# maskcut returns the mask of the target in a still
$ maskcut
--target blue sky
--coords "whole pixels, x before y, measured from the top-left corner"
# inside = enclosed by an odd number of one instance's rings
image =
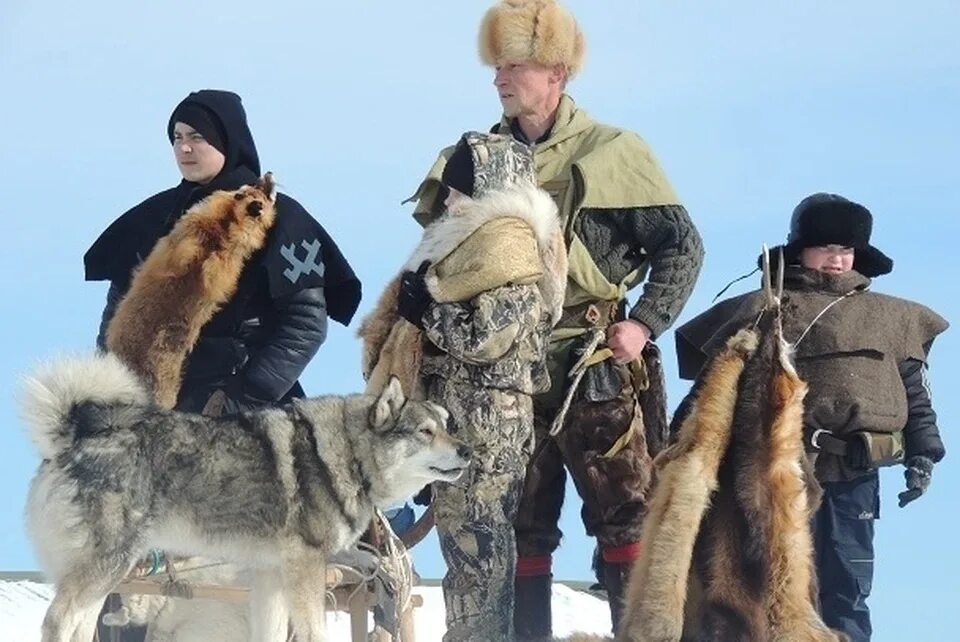
[[[82,282],[82,254],[103,228],[125,209],[179,180],[164,130],[171,109],[188,91],[204,87],[231,88],[243,96],[264,166],[328,228],[365,281],[364,313],[418,238],[419,230],[400,201],[412,192],[439,149],[468,129],[486,129],[500,114],[489,71],[477,61],[476,27],[487,1],[349,2],[33,2],[6,0],[0,8],[0,75],[3,79],[0,214],[8,230],[0,258],[3,365],[0,369],[0,570],[36,568],[22,525],[23,501],[37,459],[17,420],[14,393],[18,377],[40,359],[91,348],[106,286]],[[836,191],[866,204],[875,212],[875,244],[896,259],[895,272],[876,281],[875,289],[920,300],[956,323],[960,198],[960,49],[955,42],[960,6],[948,0],[775,3],[744,0],[734,3],[569,0],[587,37],[588,60],[569,91],[595,118],[635,130],[650,143],[702,232],[708,254],[701,278],[681,320],[703,309],[726,282],[750,270],[761,243],[782,241],[793,204],[812,191]],[[936,471],[930,494],[901,511],[895,503],[902,481],[901,470],[885,471],[873,599],[877,640],[953,638],[948,616],[960,593],[960,554],[952,539],[960,524],[952,497],[960,486],[960,469],[955,464],[960,399],[950,392],[959,384],[960,336],[955,328],[936,341],[931,361],[934,398],[949,455]],[[354,391],[360,388],[358,344],[351,330],[336,327],[302,381],[309,393]],[[591,547],[578,520],[579,504],[571,488],[563,523],[566,539],[554,565],[561,578],[587,579]],[[433,542],[415,550],[418,570],[430,578],[442,574],[442,561]],[[672,407],[686,389],[676,378],[671,335],[664,336]]]

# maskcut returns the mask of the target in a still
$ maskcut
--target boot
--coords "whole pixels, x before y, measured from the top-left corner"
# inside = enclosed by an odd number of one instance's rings
[[[515,577],[515,598],[514,621],[516,640],[524,642],[533,642],[548,641],[552,639],[552,626],[551,591],[552,575],[521,576]]]
[[[614,635],[618,632],[623,614],[625,592],[632,563],[616,563],[603,561],[601,565],[603,585],[607,593]]]

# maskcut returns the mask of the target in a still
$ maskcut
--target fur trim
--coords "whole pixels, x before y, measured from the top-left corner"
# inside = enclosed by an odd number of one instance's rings
[[[547,193],[531,184],[489,193],[478,199],[464,200],[460,206],[450,210],[425,230],[421,242],[404,265],[403,270],[416,270],[425,260],[435,264],[450,255],[469,237],[487,223],[502,218],[519,219],[528,225],[536,238],[543,271],[537,283],[552,325],[560,321],[567,278],[567,255],[556,206]],[[398,274],[386,287],[373,310],[362,321],[357,333],[362,342],[362,370],[367,383],[367,394],[377,394],[392,375],[399,379],[404,390],[411,398],[420,398],[419,366],[422,355],[422,340],[420,331],[397,315],[396,307],[400,278]],[[437,301],[453,301],[458,299],[445,297],[444,286],[431,266],[426,279],[432,294]]]
[[[246,186],[232,192],[218,191],[195,205],[181,217],[170,233],[157,242],[150,254],[134,275],[129,290],[118,306],[107,330],[107,348],[150,385],[159,406],[171,409],[176,403],[180,387],[184,362],[195,344],[203,327],[235,293],[241,272],[249,257],[263,246],[275,219],[276,190],[272,174],[268,173],[254,186]]]
[[[415,270],[425,261],[436,263],[450,254],[467,238],[486,223],[498,218],[518,218],[527,223],[534,232],[544,269],[543,277],[537,283],[554,325],[559,321],[562,310],[567,278],[567,256],[557,208],[552,198],[544,190],[532,185],[523,185],[485,194],[482,198],[462,201],[425,230],[421,242],[405,265],[403,270]],[[437,279],[428,272],[428,285],[437,300],[445,300],[437,291]]]
[[[548,66],[563,64],[568,71],[568,77],[573,78],[582,66],[585,50],[584,37],[573,15],[553,0],[504,0],[488,10],[482,21],[478,39],[479,54],[482,61],[489,66],[498,66],[508,62],[532,61]]]

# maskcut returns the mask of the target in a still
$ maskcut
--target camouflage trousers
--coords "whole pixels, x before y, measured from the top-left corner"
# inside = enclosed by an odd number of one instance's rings
[[[529,395],[433,379],[427,384],[427,397],[450,410],[450,432],[475,449],[471,466],[462,478],[452,484],[438,483],[434,485],[433,502],[440,545],[447,567],[443,583],[447,630],[443,640],[447,642],[505,642],[513,639],[514,578],[516,565],[516,548],[513,521],[516,514],[527,462],[531,452],[533,429],[532,399]]]
[[[618,548],[639,542],[652,472],[652,461],[648,439],[655,441],[650,431],[665,423],[665,418],[644,425],[645,401],[636,398],[630,374],[625,366],[608,364],[606,385],[602,392],[593,391],[587,383],[574,397],[563,428],[555,438],[548,434],[557,411],[556,407],[543,404],[538,397],[535,404],[535,425],[537,448],[529,465],[516,524],[519,555],[524,558],[551,555],[559,546],[562,535],[558,525],[565,492],[567,469],[583,502],[581,514],[587,534],[596,537],[602,549]],[[608,452],[629,429],[630,437],[619,451],[608,456]],[[651,417],[664,414],[662,408],[650,411]],[[662,390],[656,390],[655,394],[662,397]]]

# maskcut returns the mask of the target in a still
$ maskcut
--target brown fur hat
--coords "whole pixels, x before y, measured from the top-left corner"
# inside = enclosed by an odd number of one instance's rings
[[[584,37],[573,15],[553,0],[503,0],[487,11],[481,24],[479,36],[479,52],[481,60],[487,65],[496,66],[508,62],[532,61],[548,66],[563,64],[571,78],[577,73],[582,65],[585,48]]]

